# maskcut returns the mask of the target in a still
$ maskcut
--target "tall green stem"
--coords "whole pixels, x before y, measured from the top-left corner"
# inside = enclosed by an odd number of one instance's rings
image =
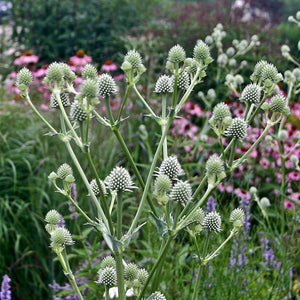
[[[122,102],[118,115],[117,120],[118,123],[121,119],[122,115],[125,105],[126,105],[129,94],[132,87],[132,84],[129,84],[126,88],[125,94],[123,99]]]
[[[163,94],[162,97],[162,112],[161,125],[162,135],[164,131],[165,130],[166,122],[166,115],[167,103],[166,94]],[[168,156],[167,143],[167,136],[164,140],[163,149],[163,157],[165,160]]]
[[[156,117],[156,114],[154,112],[143,97],[142,96],[137,89],[135,84],[134,83],[133,88],[134,90],[137,95],[142,102],[145,106],[149,112],[153,117]]]
[[[125,300],[125,294],[124,283],[123,260],[122,262],[123,253],[121,252],[115,254],[116,263],[117,273],[118,288],[119,298],[117,299],[121,300]]]

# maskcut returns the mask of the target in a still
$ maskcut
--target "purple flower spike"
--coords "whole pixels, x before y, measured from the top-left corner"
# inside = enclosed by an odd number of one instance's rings
[[[11,300],[11,294],[10,287],[9,283],[11,280],[9,276],[5,274],[2,281],[1,288],[0,299],[3,300]]]

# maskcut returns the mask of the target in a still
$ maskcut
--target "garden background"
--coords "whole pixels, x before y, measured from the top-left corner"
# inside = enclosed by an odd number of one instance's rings
[[[47,130],[21,97],[15,83],[17,73],[24,65],[34,73],[34,82],[31,93],[35,105],[55,124],[60,121],[49,106],[50,93],[42,83],[42,77],[46,74],[48,65],[53,61],[66,62],[79,74],[84,64],[92,62],[100,72],[109,72],[117,82],[120,93],[124,93],[125,79],[120,68],[127,50],[136,49],[142,55],[147,71],[139,83],[139,90],[155,105],[159,100],[153,91],[171,47],[179,43],[190,54],[197,40],[212,36],[216,29],[227,34],[221,40],[224,51],[230,47],[235,39],[250,41],[255,34],[260,43],[238,56],[236,64],[231,66],[220,57],[217,47],[210,49],[214,60],[207,70],[207,77],[195,89],[185,106],[183,118],[175,120],[168,142],[171,151],[179,156],[184,169],[196,178],[206,169],[203,164],[218,145],[212,142],[213,131],[208,128],[207,120],[213,107],[221,101],[234,106],[236,115],[243,114],[238,103],[239,96],[259,60],[265,60],[276,65],[283,75],[287,69],[293,70],[296,66],[282,54],[282,45],[288,45],[290,55],[299,59],[300,26],[288,21],[288,17],[300,11],[300,2],[296,0],[179,1],[171,0],[62,0],[15,0],[0,2],[0,208],[0,278],[7,274],[11,280],[12,299],[77,299],[49,247],[49,236],[45,229],[44,219],[48,209],[59,209],[76,241],[72,254],[73,269],[86,293],[93,291],[87,299],[101,299],[104,289],[95,285],[98,262],[110,252],[103,241],[91,243],[93,234],[84,226],[85,220],[79,217],[71,203],[66,202],[63,196],[55,192],[47,176],[62,164],[70,161],[64,147],[46,134]],[[207,212],[217,209],[222,213],[227,213],[239,205],[247,212],[244,232],[227,246],[220,257],[210,263],[201,287],[201,299],[300,299],[300,177],[299,170],[290,159],[286,158],[286,194],[281,196],[279,192],[282,181],[279,146],[266,137],[261,145],[233,175],[232,184],[222,184],[207,201]],[[167,255],[161,279],[158,285],[168,299],[188,299],[195,281],[195,267],[197,263],[191,254],[192,242],[187,234],[178,234],[179,241]],[[152,142],[156,137],[157,126],[145,117],[136,95],[132,95],[126,111],[130,117],[123,134],[132,155],[142,172],[146,172],[154,155]],[[91,131],[92,151],[97,158],[95,164],[102,179],[117,164],[129,165],[112,134],[104,128],[93,131],[97,124],[93,122]],[[155,222],[149,221],[140,233],[134,247],[127,249],[126,259],[135,261],[149,270],[159,252]],[[300,103],[298,94],[293,93],[290,103],[291,114],[285,125],[284,148],[299,158]],[[126,199],[124,220],[130,219],[138,204],[133,196]],[[77,200],[85,210],[94,213],[84,193],[78,193]],[[259,134],[252,130],[248,142],[236,152],[244,153]],[[270,205],[265,211],[260,209],[254,197],[269,199]],[[242,82],[238,76],[232,85],[228,82],[227,73],[242,75]],[[287,82],[278,85],[283,94],[287,94]],[[120,97],[113,100],[113,110],[120,106]],[[84,171],[91,177],[91,172],[82,157]],[[252,185],[257,187],[258,195],[249,194]],[[79,75],[75,82],[78,86],[83,82]],[[79,181],[77,191],[85,189]],[[280,203],[284,195],[284,212]]]

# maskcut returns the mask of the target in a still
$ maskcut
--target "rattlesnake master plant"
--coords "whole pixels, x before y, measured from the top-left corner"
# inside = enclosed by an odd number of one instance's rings
[[[251,76],[252,83],[242,88],[245,79],[239,74],[227,74],[226,83],[231,90],[242,89],[241,100],[246,112],[244,117],[234,116],[228,106],[220,101],[213,109],[209,123],[218,140],[222,152],[213,154],[202,167],[206,173],[200,173],[201,182],[190,180],[188,170],[184,171],[179,158],[170,149],[167,136],[174,119],[180,117],[181,108],[187,101],[196,85],[200,83],[206,75],[205,71],[213,59],[210,52],[210,47],[200,39],[194,47],[192,57],[186,57],[186,52],[179,44],[172,47],[168,54],[165,73],[156,81],[153,95],[161,100],[161,106],[158,113],[141,94],[136,85],[146,70],[141,55],[135,50],[131,50],[125,55],[122,67],[126,77],[126,90],[118,112],[112,111],[111,100],[119,92],[115,80],[108,74],[99,74],[93,65],[86,65],[83,70],[83,81],[79,91],[72,86],[76,76],[66,64],[54,62],[50,65],[44,80],[52,94],[50,106],[57,108],[54,113],[60,118],[60,128],[55,128],[38,111],[31,100],[28,89],[32,81],[31,72],[25,68],[20,71],[17,78],[17,83],[24,98],[49,129],[53,137],[64,143],[72,162],[62,164],[56,172],[51,172],[49,178],[56,190],[71,202],[89,226],[97,232],[97,238],[104,241],[112,256],[108,256],[101,262],[96,281],[101,289],[105,288],[105,298],[109,300],[110,290],[117,287],[119,300],[124,300],[129,291],[137,299],[161,300],[167,298],[161,293],[157,291],[163,263],[171,244],[177,242],[178,233],[184,231],[193,237],[197,247],[199,243],[204,244],[204,252],[194,255],[199,262],[200,270],[211,260],[220,255],[223,248],[243,227],[245,220],[244,212],[239,208],[233,211],[229,217],[232,227],[227,238],[216,249],[209,252],[210,236],[219,236],[221,231],[227,233],[227,227],[222,228],[222,218],[218,212],[205,212],[202,207],[206,200],[220,183],[246,160],[249,155],[268,132],[288,114],[288,101],[280,95],[273,95],[277,83],[283,79],[275,66],[265,61],[257,63]],[[160,128],[158,141],[153,141],[155,147],[146,176],[142,176],[140,165],[136,163],[119,130],[126,125],[126,119],[122,119],[127,102],[133,93],[140,100],[147,114]],[[153,220],[161,237],[162,245],[160,253],[150,272],[132,263],[127,264],[125,259],[127,246],[134,241],[134,236],[143,227],[142,219],[150,209]],[[90,140],[92,118],[114,134],[126,158],[129,167],[117,166],[110,171],[103,167],[106,178],[100,178],[94,163],[94,153],[91,153]],[[80,299],[84,299],[82,291],[78,286],[70,266],[67,251],[74,243],[70,232],[65,228],[59,226],[61,216],[56,210],[50,210],[45,217],[46,228],[50,235],[50,245],[56,254],[60,263],[74,290]],[[236,65],[235,57],[244,54],[259,43],[254,36],[250,41],[233,41],[233,45],[224,54],[222,40],[225,34],[222,25],[217,25],[212,36],[205,39],[209,44],[217,47],[219,55],[217,62],[220,68],[224,68],[229,64],[233,69]],[[259,113],[263,115],[264,128],[257,139],[246,152],[240,155],[235,152],[236,145],[243,142],[247,135],[247,130]],[[81,192],[88,195],[95,215],[90,215],[71,195],[71,185],[80,179],[87,190]],[[137,209],[129,222],[127,216],[125,224],[123,218],[124,202],[129,196],[136,200]],[[76,152],[80,151],[87,161],[92,177],[88,179]],[[192,298],[197,300],[201,279],[198,275]],[[216,93],[212,90],[207,93],[207,98],[216,100]],[[106,116],[101,115],[98,111],[101,106],[105,106]],[[77,168],[78,178],[75,178],[72,168]],[[269,105],[264,101],[272,95]],[[300,77],[295,71],[295,79]],[[292,78],[292,73],[285,78]],[[67,106],[71,104],[70,113]]]

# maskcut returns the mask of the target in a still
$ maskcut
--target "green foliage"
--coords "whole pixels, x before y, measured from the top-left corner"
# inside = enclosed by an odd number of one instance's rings
[[[131,27],[139,25],[140,21],[152,11],[154,7],[159,1],[155,0],[140,1],[138,0],[92,0],[88,1],[80,0],[76,1],[70,0],[59,1],[55,0],[43,1],[45,0],[13,0],[12,17],[14,21],[14,35],[20,43],[31,49],[44,60],[65,60],[76,52],[77,50],[82,49],[88,54],[93,56],[95,62],[102,62],[106,59],[110,59],[112,54],[123,50],[119,38],[123,34],[128,32]],[[18,34],[17,27],[22,29]]]

